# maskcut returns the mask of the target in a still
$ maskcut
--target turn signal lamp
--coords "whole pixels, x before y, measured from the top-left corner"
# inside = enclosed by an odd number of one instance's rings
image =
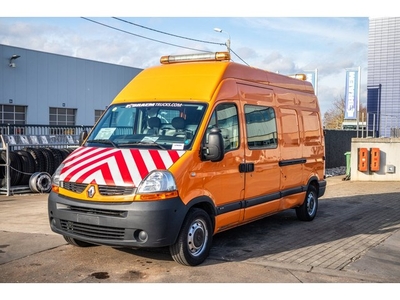
[[[213,53],[192,54],[182,55],[178,55],[162,56],[160,59],[161,64],[166,64],[182,62],[206,61],[228,61],[230,60],[230,56],[229,52],[217,52]]]

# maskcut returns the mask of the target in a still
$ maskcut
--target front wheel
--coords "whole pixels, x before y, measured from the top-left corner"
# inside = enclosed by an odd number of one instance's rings
[[[310,185],[306,194],[305,200],[304,201],[302,205],[296,208],[296,214],[298,219],[304,221],[312,221],[315,217],[317,212],[318,204],[318,194],[316,189],[314,186]]]
[[[172,258],[177,262],[183,265],[194,266],[201,264],[208,257],[212,241],[212,223],[209,215],[204,210],[197,208],[193,208],[188,213],[182,227],[177,240],[177,242],[169,247]]]

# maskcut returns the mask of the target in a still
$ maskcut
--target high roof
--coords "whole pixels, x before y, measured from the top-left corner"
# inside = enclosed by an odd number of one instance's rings
[[[116,97],[119,101],[146,100],[185,100],[189,99],[205,101],[210,101],[216,89],[221,82],[226,79],[239,79],[237,80],[269,85],[302,92],[309,94],[315,94],[311,83],[301,80],[232,62],[224,61],[207,61],[205,62],[184,62],[167,64],[149,68],[144,70],[135,77]]]

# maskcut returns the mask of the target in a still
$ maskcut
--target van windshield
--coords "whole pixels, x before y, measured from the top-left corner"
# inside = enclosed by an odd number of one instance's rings
[[[176,102],[146,102],[136,103],[128,103],[114,104],[108,107],[104,114],[91,132],[86,142],[86,146],[128,148],[164,149],[185,150],[190,148],[195,137],[206,108],[206,104],[200,104]]]

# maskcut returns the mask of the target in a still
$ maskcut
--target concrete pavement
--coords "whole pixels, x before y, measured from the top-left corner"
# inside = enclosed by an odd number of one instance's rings
[[[329,177],[326,194],[320,200],[317,218],[312,222],[298,222],[292,210],[216,235],[214,239],[209,259],[200,267],[190,268],[176,265],[167,258],[163,261],[157,259],[153,261],[153,265],[158,264],[157,276],[141,278],[139,282],[189,282],[213,282],[381,282],[400,283],[400,182],[361,182],[343,181],[343,176]],[[14,266],[23,264],[31,267],[36,263],[30,258],[49,255],[58,249],[69,249],[79,257],[83,253],[81,249],[67,245],[62,237],[53,233],[48,225],[47,212],[47,194],[22,194],[10,196],[0,195],[0,282],[37,282],[34,277],[17,273]],[[101,258],[105,267],[109,261],[110,267],[121,268],[121,258],[113,261],[109,254],[111,248],[101,247],[96,252]],[[164,277],[160,269],[165,263],[177,272],[168,271]],[[57,277],[51,277],[52,282],[65,282],[60,272]],[[54,266],[43,267],[42,279],[47,269],[56,267],[56,261]],[[109,279],[105,282],[121,282],[121,278]],[[72,278],[67,278],[73,282],[79,282]],[[82,282],[92,282],[88,279]]]

